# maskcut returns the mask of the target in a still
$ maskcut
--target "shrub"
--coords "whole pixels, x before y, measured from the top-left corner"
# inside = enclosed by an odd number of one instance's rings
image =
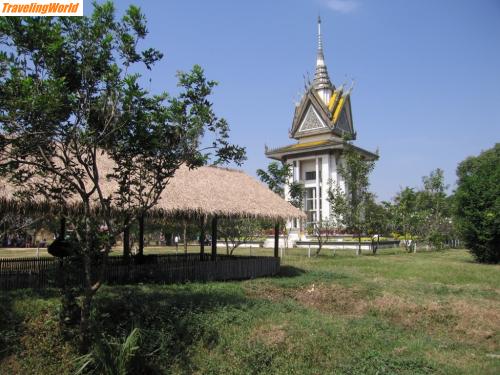
[[[75,375],[89,374],[116,375],[124,375],[140,373],[154,373],[153,368],[149,368],[145,354],[140,351],[140,344],[141,338],[139,329],[134,328],[122,344],[111,337],[102,338],[95,343],[90,353],[77,358],[76,362],[77,368]]]
[[[460,163],[457,169],[458,185],[455,195],[456,209],[456,216],[455,220],[459,233],[467,247],[479,262],[488,263],[498,263],[500,259],[500,179],[500,144],[496,144],[493,148],[483,152],[478,157],[470,157]]]

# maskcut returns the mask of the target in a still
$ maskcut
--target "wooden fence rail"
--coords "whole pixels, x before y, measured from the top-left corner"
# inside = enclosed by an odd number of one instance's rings
[[[210,254],[186,254],[178,255],[166,254],[164,255],[148,255],[140,259],[131,258],[127,260],[122,256],[108,257],[105,269],[104,279],[106,283],[111,284],[146,282],[173,283],[191,281],[208,281],[248,279],[273,275],[279,271],[280,263],[279,258],[258,256],[249,257],[218,255],[215,261],[210,260]],[[40,258],[20,258],[0,259],[0,290],[8,290],[24,288],[36,288],[40,289],[60,286],[63,282],[67,285],[84,286],[84,277],[83,266],[75,261],[71,266],[68,260],[62,261],[56,258],[42,257]]]

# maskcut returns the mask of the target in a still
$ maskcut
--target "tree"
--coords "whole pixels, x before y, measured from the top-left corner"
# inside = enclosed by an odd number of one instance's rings
[[[288,182],[290,176],[292,172],[290,164],[284,163],[272,162],[268,165],[267,170],[258,169],[257,174],[261,180],[263,182],[268,185],[269,189],[283,198],[285,197],[285,187]]]
[[[436,249],[441,249],[454,237],[451,215],[451,200],[446,195],[445,191],[447,187],[444,182],[444,175],[442,170],[438,168],[427,176],[422,177],[423,185],[423,189],[418,190],[408,187],[402,189],[394,199],[394,204],[392,207],[392,218],[394,222],[394,229],[404,236],[404,241],[407,251],[416,251],[417,246],[417,242],[423,242]]]
[[[372,236],[372,243],[371,245],[373,254],[376,254],[379,244],[380,239],[380,235],[387,233],[388,228],[389,224],[389,217],[387,207],[388,207],[387,203],[380,204],[376,202],[374,194],[369,194],[369,195],[366,201],[364,214],[366,218],[366,228],[367,234]]]
[[[302,184],[294,181],[288,184],[289,192],[289,196],[288,200],[293,206],[297,208],[302,209],[303,204],[304,192],[304,188]]]
[[[342,178],[346,187],[342,190],[338,184],[328,190],[328,194],[332,212],[336,213],[336,220],[342,223],[347,230],[353,231],[358,237],[358,247],[357,254],[361,255],[361,238],[362,232],[366,230],[366,222],[365,207],[370,196],[368,189],[369,185],[369,175],[373,170],[375,165],[375,161],[369,160],[356,151],[348,139],[346,141],[346,148],[343,155],[343,160],[338,169],[339,174]]]
[[[219,223],[218,229],[221,237],[225,240],[227,255],[233,255],[234,250],[243,244],[255,237],[260,231],[260,227],[259,223],[256,219],[246,218],[222,218]]]
[[[260,169],[257,170],[257,174],[262,181],[268,185],[269,189],[284,198],[285,198],[285,188],[287,185],[289,194],[288,201],[297,208],[301,208],[302,206],[304,190],[302,184],[294,181],[290,182],[290,178],[292,175],[291,165],[286,163],[271,162],[267,167],[267,171]]]
[[[457,172],[458,180],[455,195],[456,208],[455,213],[455,219],[459,233],[467,247],[478,261],[484,263],[499,263],[500,258],[500,145],[498,142],[493,148],[482,152],[479,156],[467,158],[458,165]]]
[[[418,235],[421,231],[423,220],[423,215],[418,211],[417,198],[417,194],[413,188],[407,187],[399,192],[394,199],[394,203],[392,217],[395,222],[395,229],[404,236],[404,242],[407,252],[416,251],[415,242]]]
[[[317,256],[319,255],[324,245],[334,236],[336,232],[337,226],[335,221],[330,219],[326,220],[323,219],[310,224],[309,231],[312,236],[315,237],[318,243],[318,247],[315,254]]]
[[[0,142],[0,168],[18,187],[18,195],[21,200],[40,194],[62,208],[60,214],[65,216],[74,230],[74,251],[83,261],[85,280],[81,309],[80,335],[82,351],[87,351],[90,338],[90,316],[93,297],[102,284],[107,256],[114,242],[114,238],[128,226],[133,218],[142,217],[154,206],[169,180],[182,163],[194,168],[211,160],[216,163],[233,160],[239,164],[244,158],[244,149],[228,143],[229,127],[225,120],[217,118],[208,99],[216,83],[205,79],[202,68],[196,65],[190,73],[179,73],[180,94],[174,98],[166,94],[153,95],[141,88],[139,75],[130,73],[136,65],[141,64],[149,70],[163,55],[153,48],[138,51],[138,43],[147,36],[146,20],[138,7],[130,6],[120,20],[116,18],[113,3],[106,2],[95,5],[91,17],[36,17],[32,18],[8,17],[0,19]],[[116,167],[110,175],[102,175],[103,158],[110,158]],[[106,180],[114,182],[119,188],[110,192],[102,189]],[[201,139],[213,135],[208,148],[201,148]],[[79,210],[70,210],[65,201],[71,197]],[[95,270],[96,258],[100,268]]]
[[[269,189],[284,198],[285,198],[285,187],[288,187],[288,201],[294,206],[302,210],[302,206],[304,194],[304,189],[302,183],[295,181],[291,181],[291,177],[293,172],[290,164],[284,163],[272,162],[267,166],[267,171],[260,169],[257,170],[257,174],[262,181],[268,185]],[[285,248],[288,248],[288,240],[290,232],[284,225],[282,231]]]
[[[451,234],[451,228],[450,221],[451,217],[447,197],[445,192],[448,187],[444,182],[444,171],[438,168],[430,173],[429,176],[422,177],[424,189],[417,194],[417,201],[418,209],[425,218],[426,231],[422,231],[426,242],[436,249],[442,249],[449,238]]]

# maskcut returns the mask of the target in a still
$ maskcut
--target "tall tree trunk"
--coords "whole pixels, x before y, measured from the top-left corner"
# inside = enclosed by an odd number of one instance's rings
[[[358,233],[358,245],[357,254],[358,256],[361,255],[361,233]]]
[[[322,235],[320,233],[317,238],[318,240],[318,246],[315,253],[315,256],[318,256],[320,253],[322,249],[323,241]]]
[[[81,353],[86,353],[90,350],[91,336],[91,313],[92,301],[94,293],[92,271],[92,260],[91,255],[93,252],[93,235],[92,233],[93,229],[90,223],[91,219],[88,210],[85,214],[85,241],[83,247],[83,259],[85,283],[84,293],[81,308],[80,321],[80,331],[79,344]]]
[[[79,348],[81,353],[85,354],[89,352],[91,341],[91,310],[93,297],[93,293],[91,289],[87,286],[83,297],[81,309],[80,332],[80,339]],[[86,271],[85,272],[89,271],[87,264],[85,267]],[[87,263],[87,261],[84,262]]]
[[[408,238],[406,228],[404,228],[405,233],[404,237],[405,239],[404,241],[405,245],[405,249],[408,253],[409,249]]]

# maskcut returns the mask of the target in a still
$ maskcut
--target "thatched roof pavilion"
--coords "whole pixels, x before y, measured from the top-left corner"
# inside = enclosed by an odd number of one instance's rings
[[[208,166],[190,170],[186,167],[181,167],[164,191],[155,209],[168,215],[182,214],[195,215],[249,217],[255,217],[271,219],[282,219],[301,218],[305,217],[304,213],[274,193],[254,178],[239,170]]]
[[[245,217],[270,219],[276,221],[275,234],[275,255],[277,256],[279,221],[294,218],[305,218],[305,214],[274,193],[254,178],[239,170],[210,166],[205,166],[191,170],[183,165],[178,169],[161,196],[157,204],[149,211],[148,215],[159,216],[210,217],[212,221],[212,253],[216,254],[217,224],[217,217]],[[0,211],[39,211],[43,212],[60,210],[61,206],[56,207],[42,198],[32,195],[29,200],[20,201],[14,194],[18,188],[5,179],[0,179]],[[103,154],[98,163],[101,175],[105,176],[113,171],[114,163]],[[105,195],[112,197],[117,189],[117,185],[115,181],[103,179],[101,187]],[[67,198],[67,210],[78,210],[78,197]],[[143,228],[143,220],[139,224]]]
[[[175,174],[162,194],[157,204],[152,210],[152,215],[171,216],[200,216],[250,217],[282,220],[305,217],[304,213],[271,191],[265,186],[254,178],[239,170],[210,166],[204,166],[196,169],[192,169],[182,166]],[[18,188],[5,179],[0,179],[0,209],[4,211],[18,208],[23,205],[42,208],[50,208],[49,202],[45,202],[41,197],[33,196],[27,201],[20,202],[15,196],[15,192]],[[115,182],[103,179],[102,188],[105,195],[112,196],[117,187]],[[112,171],[112,164],[106,160],[100,166],[101,174],[104,175]],[[77,205],[78,197],[72,197],[67,200],[69,208]]]

